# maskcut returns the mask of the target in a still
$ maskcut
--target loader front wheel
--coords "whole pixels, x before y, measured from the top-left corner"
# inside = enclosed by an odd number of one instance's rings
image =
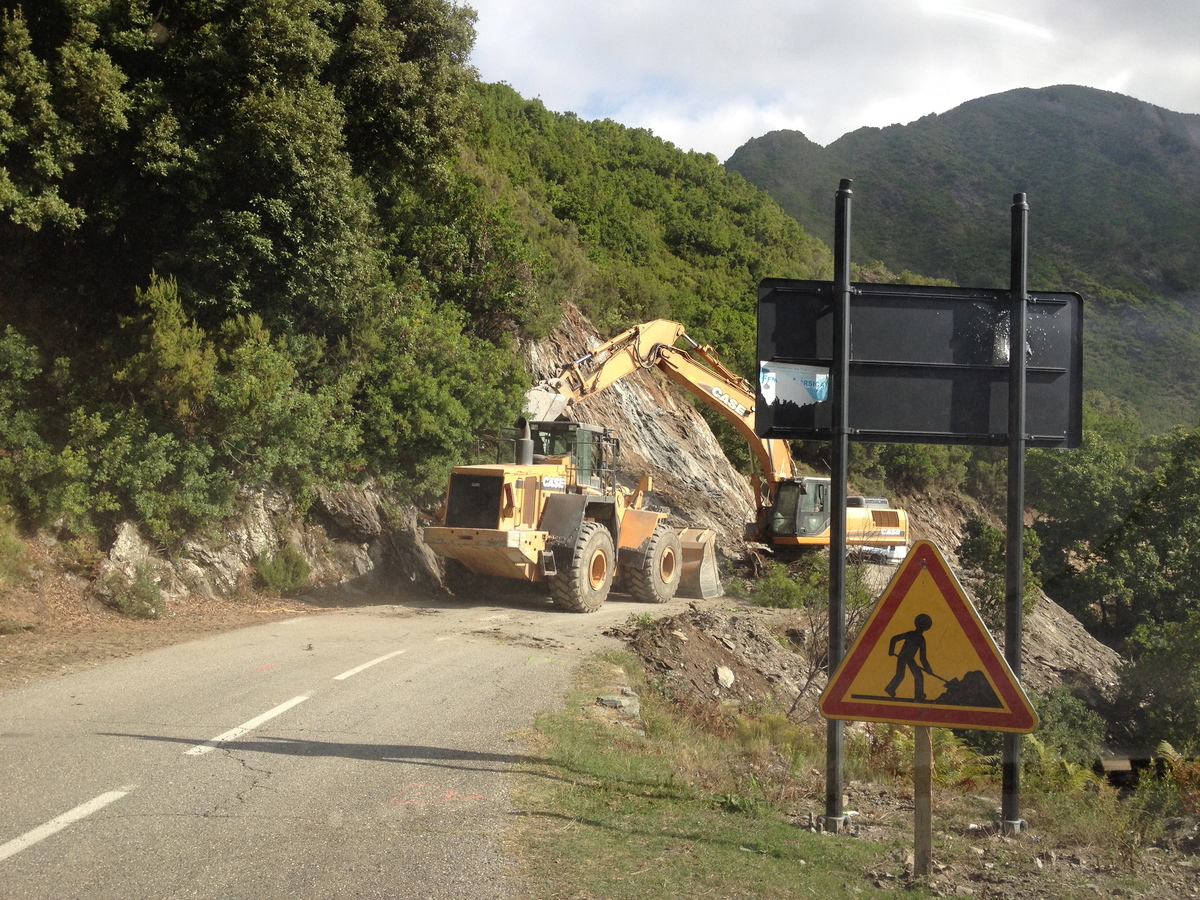
[[[673,598],[678,588],[682,571],[682,548],[678,534],[668,526],[660,524],[649,539],[649,546],[643,562],[636,568],[630,567],[627,571],[627,581],[629,592],[636,601],[651,603],[665,603]]]
[[[594,612],[603,605],[611,587],[615,565],[614,546],[610,532],[600,523],[584,522],[580,528],[578,538],[569,565],[547,580],[555,605],[574,612]]]

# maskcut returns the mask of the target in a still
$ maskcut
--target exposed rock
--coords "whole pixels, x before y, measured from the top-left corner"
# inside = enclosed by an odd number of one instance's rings
[[[335,587],[346,592],[435,591],[440,581],[438,561],[420,540],[416,509],[409,507],[393,511],[394,526],[385,528],[384,500],[374,488],[357,486],[321,491],[309,522],[297,512],[288,492],[266,484],[245,492],[241,514],[225,522],[219,535],[187,538],[170,559],[146,542],[132,523],[122,523],[106,559],[101,563],[100,588],[114,575],[132,581],[140,566],[149,565],[166,599],[171,600],[190,593],[207,599],[240,597],[251,590],[255,565],[261,555],[276,553],[285,543],[298,550],[310,566],[313,587]]]
[[[319,488],[317,492],[318,503],[315,512],[327,519],[327,531],[338,536],[365,541],[381,536],[384,530],[381,515],[382,499],[372,486],[347,485],[337,489]]]
[[[1025,618],[1022,639],[1022,680],[1032,687],[1043,690],[1057,684],[1064,684],[1079,689],[1093,701],[1103,698],[1111,699],[1118,684],[1118,667],[1122,659],[1116,652],[1091,636],[1075,618],[1043,594],[1033,612]]]
[[[668,382],[656,369],[633,374],[567,410],[568,418],[609,427],[621,441],[620,469],[628,473],[630,485],[642,474],[654,476],[654,496],[672,510],[671,525],[713,528],[717,533],[717,547],[725,556],[740,556],[744,548],[742,537],[745,522],[753,519],[753,498],[747,480],[727,460],[713,434],[685,390]],[[602,341],[592,325],[575,308],[568,308],[561,323],[547,338],[526,348],[527,365],[535,382],[556,376],[563,365],[583,356]]]

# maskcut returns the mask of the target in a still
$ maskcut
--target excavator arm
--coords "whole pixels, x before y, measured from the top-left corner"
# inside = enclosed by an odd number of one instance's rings
[[[759,438],[754,429],[754,391],[744,379],[726,367],[711,347],[698,344],[688,336],[683,324],[660,319],[634,326],[596,347],[586,355],[564,366],[557,377],[544,385],[543,394],[549,393],[552,401],[543,404],[534,418],[543,419],[557,415],[569,404],[589,397],[639,369],[658,368],[671,380],[688,390],[727,418],[748,442],[772,494],[777,483],[793,478],[793,462],[785,441]],[[674,346],[682,338],[691,345],[691,352]]]
[[[656,320],[631,327],[563,368],[557,377],[529,392],[530,419],[554,420],[569,404],[587,398],[640,369],[656,368],[728,419],[748,443],[762,475],[755,477],[756,521],[750,525],[757,541],[766,537],[777,550],[828,545],[829,511],[822,503],[821,479],[797,477],[787,441],[760,438],[755,432],[755,392],[747,381],[726,367],[712,348],[692,341],[682,324],[667,320]],[[907,545],[907,514],[891,508],[887,501],[858,498],[847,507],[847,540],[856,545],[884,548],[894,558],[900,558]],[[687,350],[674,346],[681,338],[690,345]]]

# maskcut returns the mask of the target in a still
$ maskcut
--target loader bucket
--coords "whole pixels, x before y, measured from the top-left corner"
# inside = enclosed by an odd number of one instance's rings
[[[707,599],[722,596],[724,592],[718,575],[715,551],[715,532],[709,529],[689,528],[677,530],[681,543],[683,560],[681,578],[676,596],[684,598]]]

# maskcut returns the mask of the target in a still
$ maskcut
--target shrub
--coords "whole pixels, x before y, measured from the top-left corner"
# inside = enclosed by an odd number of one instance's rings
[[[24,580],[28,563],[25,551],[14,524],[6,511],[0,510],[0,586],[13,586]]]
[[[755,582],[752,591],[753,601],[758,605],[777,608],[804,608],[819,601],[820,586],[818,581],[819,575],[811,565],[800,566],[794,575],[787,566],[777,562],[768,562],[763,576]]]
[[[161,589],[154,577],[154,569],[151,563],[143,562],[136,566],[132,577],[117,575],[111,576],[108,582],[112,604],[123,614],[138,618],[160,618],[165,611],[164,600]]]
[[[297,590],[308,584],[311,571],[309,564],[302,554],[291,545],[285,543],[275,554],[261,553],[256,562],[257,573],[262,586],[268,590],[282,594]]]
[[[1169,780],[1173,785],[1181,811],[1189,815],[1200,815],[1200,759],[1185,759],[1170,743],[1163,741],[1157,748],[1158,756],[1164,760],[1165,769],[1164,780]]]
[[[1054,686],[1043,692],[1033,694],[1030,699],[1038,714],[1040,722],[1037,732],[1022,740],[1022,765],[1030,789],[1048,792],[1078,789],[1092,782],[1092,767],[1100,752],[1100,745],[1105,736],[1105,721],[1065,686]],[[956,730],[956,735],[975,752],[999,764],[1002,753],[1002,734],[998,731]]]
[[[1200,753],[1200,654],[1195,650],[1200,643],[1200,609],[1181,622],[1139,625],[1127,639],[1131,660],[1120,668],[1120,686],[1114,707],[1120,714],[1112,724],[1119,737],[1137,735],[1141,740],[1167,741],[1185,755]]]

